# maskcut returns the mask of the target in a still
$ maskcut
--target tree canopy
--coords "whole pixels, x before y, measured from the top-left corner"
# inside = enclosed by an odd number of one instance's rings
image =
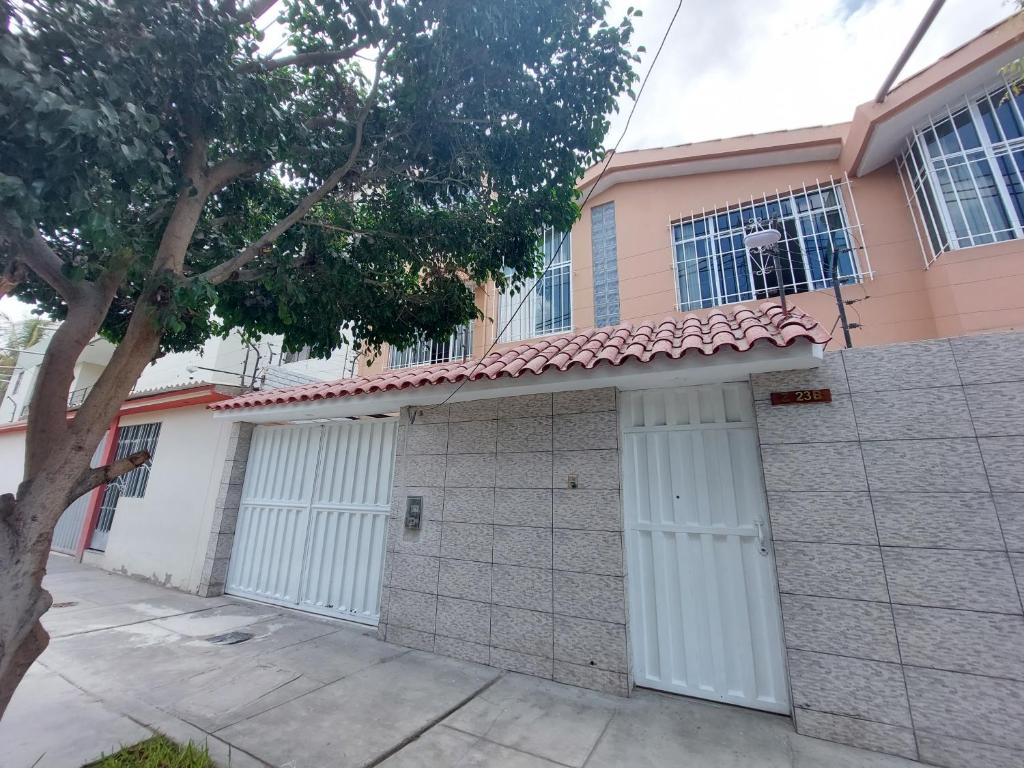
[[[272,2],[242,6],[228,0],[0,0],[0,122],[0,238],[39,236],[56,256],[47,267],[24,270],[26,251],[0,248],[0,267],[21,277],[14,292],[61,319],[69,303],[60,281],[98,281],[112,272],[119,282],[101,331],[117,342],[144,294],[156,305],[164,351],[193,349],[209,336],[240,328],[250,333],[283,333],[287,349],[308,346],[321,355],[338,345],[342,323],[364,348],[446,335],[476,314],[468,281],[519,282],[539,269],[537,234],[545,225],[566,230],[577,216],[574,181],[600,154],[609,112],[632,82],[631,13],[619,22],[606,21],[607,3],[593,0],[283,0],[276,8],[285,43],[271,51],[254,21]]]

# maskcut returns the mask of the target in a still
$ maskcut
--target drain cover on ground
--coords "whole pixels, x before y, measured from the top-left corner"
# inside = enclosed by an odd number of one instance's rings
[[[66,601],[64,602],[59,602],[51,604],[51,608],[55,609],[71,607],[76,606],[78,603],[75,601]]]
[[[227,645],[231,645],[241,643],[251,639],[254,634],[246,632],[234,631],[223,634],[214,636],[207,638],[207,641],[214,644]]]

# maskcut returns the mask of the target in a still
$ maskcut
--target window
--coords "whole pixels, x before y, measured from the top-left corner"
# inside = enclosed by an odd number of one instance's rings
[[[12,383],[10,392],[12,395],[17,393],[21,385],[22,379],[24,375],[24,369],[20,369],[15,372],[13,383]]]
[[[825,288],[831,285],[829,272],[833,250],[839,252],[839,273],[843,283],[857,282],[871,270],[862,271],[851,232],[860,226],[848,221],[844,200],[844,190],[851,195],[848,180],[829,183],[777,194],[754,203],[730,206],[674,223],[671,228],[677,276],[679,307],[684,311],[738,302],[765,299],[779,294],[780,280],[788,294]],[[743,244],[747,225],[755,221],[771,221],[783,233],[775,254],[775,269],[762,272]]]
[[[459,329],[448,338],[440,341],[430,340],[424,340],[410,347],[400,349],[392,347],[389,352],[389,358],[388,367],[392,369],[403,368],[426,364],[437,364],[457,360],[465,360],[470,356],[472,347],[472,336],[471,329],[468,325]]]
[[[517,293],[504,293],[499,296],[498,318],[499,328],[505,328],[498,339],[502,342],[510,342],[567,331],[572,329],[571,302],[571,250],[569,233],[559,233],[547,228],[543,235],[543,265],[551,264],[540,278],[528,279]]]
[[[593,268],[593,281],[595,326],[599,327],[613,325],[619,322],[619,285],[617,267],[617,252],[615,210],[614,201],[591,208],[591,233]]]
[[[911,135],[900,163],[909,202],[923,228],[922,247],[926,238],[931,254],[925,253],[927,263],[946,251],[1024,237],[1024,117],[1024,95],[1016,96],[1004,85],[933,117]]]
[[[160,431],[161,424],[157,422],[138,425],[124,426],[119,428],[117,436],[116,461],[142,450],[148,450],[151,458],[143,465],[122,476],[115,481],[119,497],[140,498],[144,497]]]
[[[294,352],[282,352],[282,364],[286,364],[304,361],[310,359],[311,353],[311,349],[308,345],[303,347],[299,350]]]

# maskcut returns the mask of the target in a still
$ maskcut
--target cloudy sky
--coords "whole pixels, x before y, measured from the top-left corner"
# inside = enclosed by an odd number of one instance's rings
[[[872,99],[927,8],[931,0],[685,0],[645,92],[621,149],[656,147],[775,130],[840,122],[850,119],[855,106]],[[1007,0],[948,0],[902,75],[909,76],[1011,13],[1013,9]],[[645,72],[678,0],[612,0],[612,12],[620,16],[631,4],[645,13],[636,23],[637,43],[648,47],[639,71]],[[606,142],[610,147],[619,137],[630,102],[623,100]]]
[[[872,99],[931,0],[686,0],[620,149],[655,147],[782,129],[839,122],[850,119],[855,106]],[[1013,12],[1009,0],[948,0],[904,72],[906,77]],[[631,4],[645,13],[637,22],[636,44],[648,48],[639,69],[645,72],[678,0],[612,0],[612,18],[620,16]],[[631,102],[624,97],[606,140],[607,147],[618,141]],[[0,311],[16,318],[27,316],[29,308],[13,299],[0,299]]]

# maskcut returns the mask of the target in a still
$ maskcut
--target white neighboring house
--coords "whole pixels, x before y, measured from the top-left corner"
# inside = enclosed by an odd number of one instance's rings
[[[307,352],[282,354],[281,337],[266,337],[257,343],[246,343],[237,332],[226,337],[207,340],[201,351],[168,354],[147,367],[109,430],[93,462],[97,465],[144,448],[152,451],[154,460],[106,487],[80,498],[65,512],[55,531],[53,548],[108,569],[139,576],[194,593],[199,589],[210,531],[228,449],[234,450],[232,425],[211,418],[208,405],[252,389],[267,389],[353,376],[357,357],[350,347],[339,348],[329,359],[312,359]],[[0,493],[15,492],[23,472],[26,421],[40,363],[51,338],[49,334],[33,346],[21,352],[0,409]],[[68,401],[69,411],[79,407],[111,359],[115,346],[97,337],[78,359]]]

